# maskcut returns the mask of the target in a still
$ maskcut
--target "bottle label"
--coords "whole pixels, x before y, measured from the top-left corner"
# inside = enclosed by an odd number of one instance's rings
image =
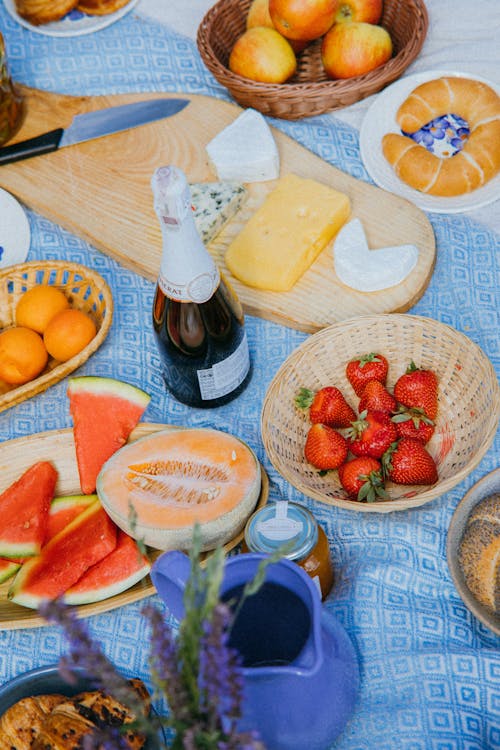
[[[209,400],[222,397],[234,391],[243,381],[248,373],[250,365],[250,361],[248,345],[246,334],[245,332],[241,342],[233,353],[225,359],[206,369],[197,372],[201,396],[203,400]]]
[[[208,268],[190,278],[186,281],[175,282],[170,280],[165,274],[168,270],[163,262],[158,279],[158,284],[166,296],[173,300],[184,302],[193,302],[199,304],[207,301],[211,298],[218,287],[220,282],[220,274],[218,269],[212,262]]]

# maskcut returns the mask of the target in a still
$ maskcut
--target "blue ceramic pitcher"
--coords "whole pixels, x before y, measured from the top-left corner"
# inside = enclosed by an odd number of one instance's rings
[[[265,580],[258,592],[245,600],[232,627],[230,644],[238,649],[243,658],[244,694],[241,730],[257,730],[268,750],[327,750],[342,731],[354,709],[359,683],[358,663],[352,643],[340,623],[323,607],[317,590],[311,578],[295,563],[284,559],[267,566]],[[190,573],[190,560],[184,553],[174,551],[164,553],[154,562],[151,577],[160,597],[174,617],[181,619],[184,613],[183,602],[184,589]],[[237,600],[245,584],[253,578],[264,555],[249,553],[227,558],[225,565],[220,597],[228,602]]]

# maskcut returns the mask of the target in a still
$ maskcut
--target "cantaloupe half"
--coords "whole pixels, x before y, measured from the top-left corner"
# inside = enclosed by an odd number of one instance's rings
[[[241,531],[257,503],[261,488],[261,469],[256,456],[249,446],[235,436],[209,428],[179,428],[173,427],[149,435],[119,449],[104,465],[97,479],[97,493],[104,508],[119,527],[135,538],[156,549],[163,550],[178,549],[185,550],[190,549],[194,524],[200,523],[203,549],[207,550],[226,543]]]

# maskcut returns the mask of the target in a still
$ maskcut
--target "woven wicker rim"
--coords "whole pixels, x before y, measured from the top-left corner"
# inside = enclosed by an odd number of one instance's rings
[[[477,466],[489,448],[496,434],[500,417],[500,391],[493,365],[480,347],[452,327],[425,317],[401,314],[362,316],[332,325],[309,337],[286,359],[272,379],[264,400],[261,418],[261,435],[266,453],[274,468],[294,487],[313,499],[350,510],[366,512],[388,512],[416,507],[439,497],[457,485]],[[349,500],[334,472],[326,485],[326,478],[318,479],[319,475],[303,458],[303,445],[309,424],[306,416],[298,417],[293,401],[298,382],[306,387],[335,384],[344,391],[344,385],[326,378],[321,360],[334,362],[345,345],[348,350],[352,338],[366,337],[356,351],[351,347],[348,358],[342,359],[342,371],[349,359],[376,349],[383,353],[383,340],[375,340],[374,333],[381,331],[381,337],[387,329],[395,337],[396,349],[401,350],[411,335],[412,346],[402,352],[401,359],[408,363],[413,351],[417,362],[419,352],[438,373],[440,401],[436,434],[440,420],[443,426],[443,435],[448,434],[451,438],[452,447],[444,457],[443,466],[448,467],[449,475],[443,476],[431,487],[416,488],[413,497],[397,497],[388,502],[364,503]],[[457,390],[461,390],[463,407],[457,401]],[[399,485],[400,492],[406,491]],[[358,404],[353,398],[352,405]]]
[[[13,388],[0,396],[0,412],[42,392],[68,375],[82,365],[101,345],[109,332],[113,316],[113,301],[111,291],[106,281],[96,272],[83,265],[53,260],[55,261],[34,261],[7,267],[0,272],[0,304],[4,305],[5,296],[11,316],[9,323],[14,324],[15,305],[22,291],[37,283],[51,283],[65,291],[70,298],[73,306],[90,314],[96,324],[97,334],[83,350],[68,361],[61,363],[49,362],[48,368],[37,378],[23,385]],[[17,292],[13,293],[7,291],[14,282],[17,286]]]
[[[364,75],[344,80],[329,80],[320,72],[319,55],[320,41],[314,42],[299,57],[298,72],[290,81],[283,84],[269,84],[252,81],[232,73],[227,66],[230,49],[245,26],[245,20],[251,0],[220,0],[207,11],[199,26],[197,33],[197,45],[203,62],[221,84],[225,86],[240,104],[253,107],[263,113],[286,119],[293,119],[320,114],[349,105],[376,92],[397,79],[418,55],[425,40],[429,23],[427,11],[423,0],[385,0],[382,24],[394,35],[391,25],[399,14],[405,13],[405,34],[411,25],[412,35],[401,46],[387,63]],[[299,80],[305,75],[312,75],[308,72],[312,70],[313,80]],[[225,39],[221,40],[221,29],[224,29]],[[319,77],[327,80],[315,80]]]

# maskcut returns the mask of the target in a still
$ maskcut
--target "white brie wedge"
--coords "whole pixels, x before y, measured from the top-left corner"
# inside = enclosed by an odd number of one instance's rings
[[[206,150],[219,180],[236,180],[242,182],[255,182],[271,180],[279,177],[280,163],[277,145],[270,129],[264,117],[254,109],[248,108],[229,125],[217,134],[206,146]]]
[[[416,246],[409,244],[382,248],[374,250],[369,249],[362,224],[359,219],[354,219],[344,226],[339,232],[333,246],[334,262],[335,271],[341,282],[357,291],[370,292],[382,290],[399,284],[408,276],[415,267],[418,259],[418,250]]]

